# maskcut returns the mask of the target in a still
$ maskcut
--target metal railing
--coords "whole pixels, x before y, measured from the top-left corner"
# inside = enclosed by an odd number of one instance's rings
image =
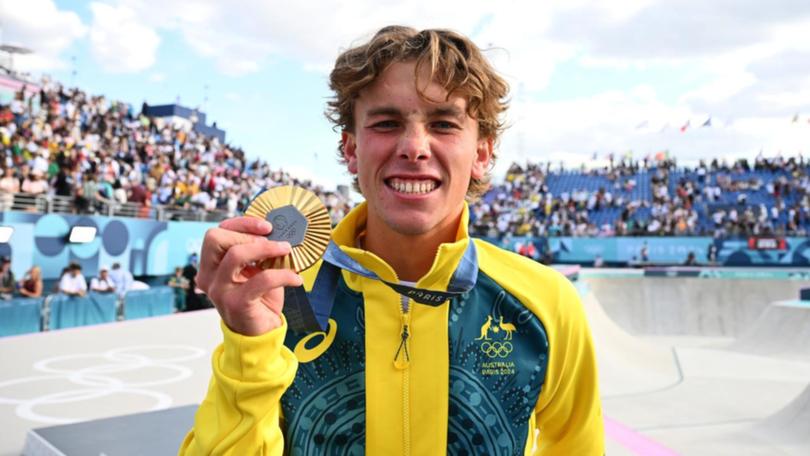
[[[58,293],[53,293],[44,297],[40,313],[40,332],[44,332],[52,330],[52,303],[55,298],[65,295]],[[115,301],[115,321],[122,321],[128,318],[126,308],[127,296],[130,292],[116,296]],[[154,291],[162,289],[171,289],[168,287],[163,286],[151,288],[145,291]],[[175,305],[173,292],[171,296],[172,304],[173,309]],[[144,291],[132,291],[138,293]]]
[[[84,210],[80,209],[74,197],[70,197],[54,195],[37,195],[25,193],[16,193],[12,195],[6,194],[0,194],[0,211],[12,210],[26,212],[72,214],[99,215],[113,217],[121,217],[155,219],[161,221],[185,221],[218,222],[228,217],[227,212],[220,210],[208,211],[204,209],[193,209],[179,208],[167,205],[157,205],[151,206],[138,203],[121,203],[116,201],[97,199],[90,202]]]

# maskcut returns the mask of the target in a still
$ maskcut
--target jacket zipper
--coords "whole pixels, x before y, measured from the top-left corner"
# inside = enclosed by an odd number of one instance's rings
[[[403,421],[403,455],[410,456],[410,424],[409,401],[409,382],[410,372],[409,368],[411,355],[409,346],[411,334],[410,331],[410,316],[408,298],[401,295],[401,321],[400,342],[394,360],[394,367],[402,372]]]

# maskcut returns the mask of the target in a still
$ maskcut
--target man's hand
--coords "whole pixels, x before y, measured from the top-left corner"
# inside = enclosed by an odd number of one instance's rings
[[[217,227],[208,230],[204,239],[196,282],[197,287],[204,291],[214,304],[226,325],[234,332],[249,336],[261,335],[280,326],[285,286],[300,286],[303,282],[302,278],[292,270],[280,269],[262,270],[253,264],[267,258],[284,256],[291,251],[290,243],[270,241],[265,238],[273,230],[270,223],[255,217],[228,218]]]

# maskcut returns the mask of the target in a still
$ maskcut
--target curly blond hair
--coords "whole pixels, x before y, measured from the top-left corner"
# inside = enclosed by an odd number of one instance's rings
[[[335,125],[334,129],[354,133],[354,105],[362,90],[371,84],[393,63],[411,61],[416,62],[415,75],[422,74],[423,69],[428,69],[429,80],[436,82],[446,90],[448,98],[454,94],[467,99],[467,114],[477,120],[479,138],[491,139],[495,144],[505,127],[502,117],[508,106],[509,85],[499,76],[480,50],[470,39],[453,31],[436,29],[418,31],[410,27],[398,26],[387,26],[378,31],[370,41],[347,50],[340,54],[330,75],[330,86],[335,96],[329,101],[326,116]],[[473,200],[481,195],[489,188],[490,174],[496,156],[493,152],[490,168],[483,179],[471,179],[467,193],[468,200]],[[344,161],[342,143],[338,148],[339,160]],[[417,84],[417,91],[422,98],[429,99]]]

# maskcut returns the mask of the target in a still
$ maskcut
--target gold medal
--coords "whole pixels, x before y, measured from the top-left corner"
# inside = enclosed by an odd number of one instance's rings
[[[280,186],[268,189],[256,196],[245,211],[245,215],[257,217],[268,221],[274,226],[267,239],[278,241],[288,241],[292,247],[291,251],[287,256],[266,259],[257,264],[263,269],[291,269],[300,273],[313,265],[322,257],[329,243],[331,234],[331,221],[327,209],[315,194],[303,188],[292,186]]]

